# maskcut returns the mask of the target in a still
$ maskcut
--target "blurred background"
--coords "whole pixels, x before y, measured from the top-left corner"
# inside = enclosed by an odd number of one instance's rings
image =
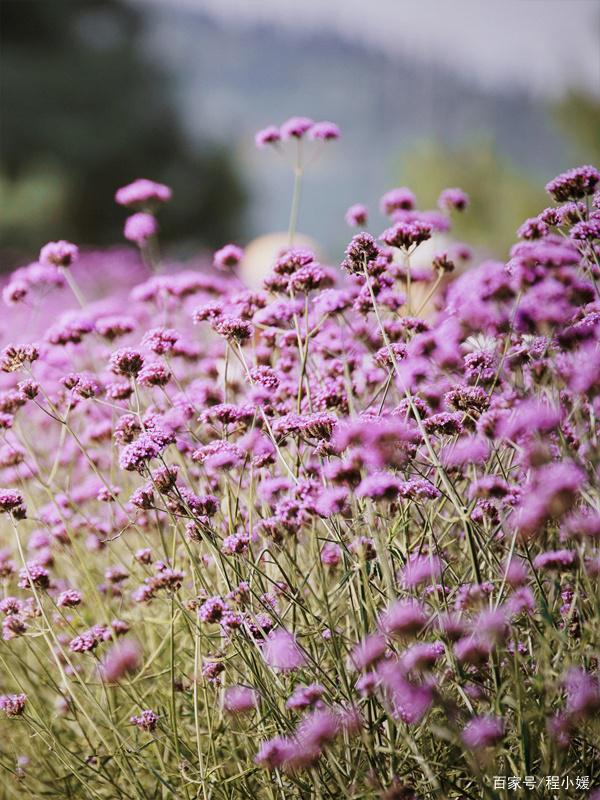
[[[171,184],[175,198],[161,214],[162,238],[170,255],[184,258],[233,240],[243,245],[258,234],[286,229],[293,180],[288,165],[272,151],[255,151],[254,130],[298,114],[339,123],[343,139],[329,146],[306,176],[299,228],[317,241],[326,257],[337,261],[349,236],[343,217],[348,205],[362,201],[371,207],[374,231],[380,230],[376,199],[388,188],[406,184],[416,192],[421,208],[429,207],[445,186],[461,186],[472,196],[472,208],[460,223],[457,235],[493,255],[504,256],[520,222],[546,205],[543,184],[557,173],[578,163],[600,163],[600,4],[594,0],[242,0],[0,0],[0,268],[4,270],[32,260],[47,239],[66,238],[85,246],[121,242],[124,211],[112,202],[115,188],[140,176]]]

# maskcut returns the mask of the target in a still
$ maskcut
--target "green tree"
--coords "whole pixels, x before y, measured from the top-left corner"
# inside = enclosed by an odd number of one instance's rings
[[[516,230],[525,218],[536,214],[548,204],[548,198],[538,184],[508,159],[499,154],[490,140],[478,139],[454,148],[432,141],[418,144],[402,158],[399,173],[400,180],[416,190],[420,208],[434,207],[441,189],[451,186],[457,186],[465,190],[471,198],[471,206],[465,215],[455,215],[453,235],[503,258],[516,237]]]
[[[0,7],[1,56],[0,89],[3,109],[1,126],[0,179],[2,223],[0,246],[4,251],[4,263],[27,254],[31,255],[47,238],[66,237],[83,244],[103,244],[120,240],[124,214],[113,202],[115,188],[137,177],[147,177],[171,184],[175,198],[161,216],[164,236],[178,241],[192,232],[194,244],[218,245],[239,233],[244,194],[228,153],[219,145],[187,142],[172,103],[169,82],[159,65],[151,62],[139,49],[144,22],[136,9],[114,0],[2,0]]]
[[[571,140],[574,158],[583,162],[600,163],[600,102],[598,98],[577,90],[570,90],[554,107],[554,115],[560,128]]]

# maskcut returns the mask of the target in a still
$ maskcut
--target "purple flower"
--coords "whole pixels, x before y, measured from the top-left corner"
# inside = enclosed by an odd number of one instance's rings
[[[414,209],[416,204],[416,200],[414,194],[406,187],[398,187],[390,190],[383,195],[380,200],[380,209],[383,214],[389,215],[398,210],[410,211]]]
[[[583,221],[578,223],[571,228],[570,235],[571,238],[578,241],[592,241],[600,238],[600,218],[597,217],[592,219]]]
[[[329,709],[325,708],[319,708],[313,710],[303,717],[298,726],[297,731],[297,737],[304,747],[321,749],[334,740],[341,731],[341,724],[339,716]]]
[[[223,615],[229,608],[226,602],[222,600],[222,598],[216,596],[207,599],[201,606],[199,610],[199,615],[201,620],[206,623],[215,623],[220,621]]]
[[[236,685],[225,689],[223,695],[223,707],[225,711],[234,714],[246,713],[254,710],[258,705],[258,699],[257,694],[254,689],[241,685]]]
[[[546,191],[553,196],[556,201],[563,202],[570,200],[578,200],[594,193],[597,186],[600,182],[600,172],[593,166],[587,165],[568,170],[555,178],[546,185]]]
[[[41,249],[39,257],[40,264],[44,266],[65,267],[71,266],[79,258],[79,251],[76,245],[66,241],[60,240],[61,241],[51,242],[47,244]]]
[[[488,442],[478,437],[462,437],[452,444],[441,449],[440,454],[440,461],[446,467],[460,467],[470,464],[482,464],[488,459],[490,451],[490,447]]]
[[[313,124],[308,131],[308,137],[310,140],[321,141],[329,141],[337,139],[340,137],[340,128],[334,123],[326,121],[321,121]]]
[[[416,725],[421,721],[433,703],[434,695],[433,686],[426,683],[414,683],[406,678],[404,671],[399,662],[395,661],[382,663],[378,669],[378,673],[387,695],[389,702],[392,716],[400,719],[408,725]]]
[[[374,238],[370,234],[362,232],[353,237],[345,252],[345,258],[341,265],[348,273],[362,275],[370,262],[376,260],[380,254],[380,250]]]
[[[378,662],[385,654],[387,650],[387,644],[384,636],[378,633],[374,633],[367,636],[353,648],[349,655],[349,663],[355,670],[360,671],[367,669]]]
[[[503,606],[493,610],[487,609],[479,613],[473,623],[473,628],[477,635],[490,641],[496,643],[504,640],[508,632],[507,613]]]
[[[458,661],[462,663],[474,666],[480,666],[486,663],[493,648],[493,644],[490,640],[475,636],[470,636],[459,639],[454,646],[454,653]]]
[[[376,473],[364,478],[356,489],[356,494],[358,497],[367,498],[374,500],[383,500],[392,501],[397,497],[400,490],[401,481],[390,473]]]
[[[171,189],[165,185],[146,179],[138,179],[133,182],[125,186],[118,189],[115,195],[115,199],[118,204],[126,206],[152,206],[167,202],[171,199],[172,193]]]
[[[408,671],[413,671],[417,672],[430,669],[433,667],[444,653],[444,646],[442,642],[436,642],[432,643],[417,643],[408,648],[401,657],[401,661],[402,667]]]
[[[408,589],[416,587],[423,583],[430,583],[441,576],[443,566],[439,557],[433,554],[417,555],[411,556],[402,570],[401,577],[403,585]]]
[[[556,428],[560,421],[560,412],[551,406],[536,399],[522,401],[515,405],[512,413],[504,418],[499,426],[498,432],[503,436],[512,440],[516,440],[523,436],[536,432],[543,433],[548,433]]]
[[[442,191],[438,199],[438,207],[443,211],[464,211],[469,204],[469,197],[464,191],[459,188],[447,188]]]
[[[19,614],[22,608],[22,603],[17,597],[8,596],[3,598],[0,602],[0,612],[7,615],[14,615]]]
[[[533,240],[544,238],[548,233],[548,225],[538,217],[534,217],[526,220],[517,230],[517,236],[522,239]]]
[[[25,280],[12,280],[2,289],[2,295],[4,303],[9,306],[17,305],[28,297],[30,286]]]
[[[592,718],[600,709],[600,687],[597,677],[591,675],[583,669],[578,667],[571,667],[564,676],[563,683],[567,692],[566,713],[573,719]]]
[[[69,608],[70,607],[75,607],[81,604],[82,600],[82,596],[80,592],[72,589],[61,592],[59,595],[56,602],[57,606]]]
[[[291,744],[289,740],[280,736],[278,736],[273,739],[267,741],[262,744],[254,760],[258,765],[268,769],[274,769],[280,767],[291,754]]]
[[[431,224],[417,220],[408,222],[402,221],[394,223],[395,225],[385,230],[380,237],[383,242],[389,246],[407,250],[424,242],[431,238],[433,229]]]
[[[119,457],[119,466],[123,469],[129,471],[140,471],[145,467],[147,462],[157,457],[163,448],[152,433],[147,434],[142,434],[136,441],[124,448]]]
[[[117,338],[132,332],[137,326],[136,320],[131,317],[117,315],[98,318],[95,322],[95,329],[100,335],[112,341]]]
[[[313,252],[304,248],[291,248],[284,251],[276,260],[273,269],[274,273],[281,276],[288,276],[293,274],[302,268],[315,263],[315,256]]]
[[[548,551],[540,554],[534,558],[533,565],[537,570],[559,571],[570,570],[576,567],[578,563],[578,555],[576,551],[563,549],[564,550]]]
[[[232,341],[241,342],[247,340],[252,336],[254,329],[250,323],[243,319],[231,316],[221,317],[214,325],[216,331],[227,339]]]
[[[324,687],[317,683],[306,686],[298,686],[290,696],[286,702],[286,708],[294,710],[301,710],[315,705],[320,699],[324,693]]]
[[[0,513],[7,513],[11,515],[16,519],[24,519],[26,516],[25,502],[23,496],[19,491],[11,489],[0,489]]]
[[[529,576],[529,570],[524,560],[513,557],[507,565],[506,568],[506,582],[511,586],[519,586],[527,583]]]
[[[157,386],[162,387],[167,385],[171,379],[172,375],[165,365],[159,362],[146,364],[138,375],[138,381],[141,386],[149,387],[153,387]]]
[[[289,292],[303,293],[306,294],[317,289],[322,288],[330,287],[332,282],[330,276],[326,270],[316,263],[312,263],[298,269],[288,280],[287,287]]]
[[[137,642],[131,639],[126,639],[113,645],[107,653],[100,667],[101,674],[104,680],[110,683],[116,682],[129,673],[135,672],[140,667],[141,655],[140,648]]]
[[[10,694],[0,696],[0,710],[4,711],[8,717],[15,717],[23,714],[28,697],[24,694]]]
[[[561,539],[569,538],[580,539],[600,540],[600,512],[585,507],[582,509],[574,512],[565,519]]]
[[[112,354],[110,360],[110,368],[116,374],[135,377],[141,370],[144,364],[144,357],[139,351],[131,348],[121,348]]]
[[[368,208],[363,204],[358,203],[351,206],[346,210],[345,219],[346,223],[351,227],[360,227],[366,225],[368,220]]]
[[[321,562],[328,567],[334,567],[338,565],[342,559],[342,551],[339,545],[332,542],[327,542],[321,550]]]
[[[284,141],[292,139],[300,139],[311,129],[314,124],[312,119],[305,117],[293,117],[290,118],[282,124],[280,129],[281,137]]]
[[[130,722],[135,725],[141,730],[147,732],[151,732],[155,730],[157,726],[159,717],[154,711],[148,709],[143,711],[137,716],[133,716],[130,718]]]
[[[126,219],[124,227],[124,237],[141,247],[151,238],[157,234],[158,230],[158,224],[155,217],[151,214],[146,212],[137,212]]]
[[[505,606],[508,613],[513,617],[515,617],[525,612],[532,613],[536,610],[536,602],[533,593],[529,587],[521,586],[508,596]]]
[[[275,126],[271,125],[258,131],[255,135],[255,144],[257,148],[262,149],[269,145],[278,143],[281,139],[281,135],[280,130]]]
[[[228,244],[215,252],[213,258],[213,266],[222,271],[226,271],[239,265],[244,255],[244,251],[236,245],[232,244]]]
[[[489,716],[480,716],[472,718],[465,726],[461,734],[461,737],[466,746],[473,750],[477,750],[493,746],[499,742],[504,737],[504,721],[499,717]]]
[[[145,333],[142,339],[142,344],[149,348],[155,353],[159,355],[168,354],[172,353],[173,349],[180,338],[179,332],[173,329],[169,329],[160,327],[162,328],[152,328]]]
[[[393,636],[413,636],[420,632],[424,628],[427,623],[427,616],[423,608],[419,603],[410,601],[395,601],[380,617],[379,624],[381,629],[387,634]]]
[[[225,669],[225,665],[220,661],[204,661],[202,668],[202,674],[210,684],[220,685],[220,675]]]
[[[294,636],[283,629],[278,629],[271,632],[265,641],[262,650],[264,659],[267,664],[274,669],[285,671],[293,671],[305,665],[307,660],[305,655],[299,646]]]
[[[584,482],[585,476],[582,470],[572,462],[565,461],[545,465],[536,470],[525,490],[518,510],[517,523],[521,534],[525,536],[531,535],[549,520],[558,519],[568,511],[574,504],[578,493]]]
[[[18,584],[20,588],[29,589],[33,589],[33,587],[44,589],[48,588],[50,584],[49,572],[41,565],[37,563],[28,563],[26,567],[19,571],[19,580]]]

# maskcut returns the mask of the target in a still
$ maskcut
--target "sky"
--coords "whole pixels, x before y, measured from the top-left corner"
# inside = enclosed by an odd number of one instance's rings
[[[517,85],[540,96],[557,97],[568,87],[578,85],[600,96],[600,0],[130,0],[133,4],[196,10],[230,25],[275,25],[305,35],[313,31],[327,31],[385,52],[392,57],[400,53],[419,60],[434,61],[491,88]]]

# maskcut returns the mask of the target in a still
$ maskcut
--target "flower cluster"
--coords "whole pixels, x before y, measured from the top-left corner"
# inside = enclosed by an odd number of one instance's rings
[[[211,796],[444,797],[482,795],[481,777],[507,763],[524,774],[589,768],[600,711],[598,652],[600,349],[600,172],[585,166],[558,176],[547,188],[556,203],[522,225],[506,263],[491,260],[464,271],[459,245],[430,253],[427,267],[412,258],[470,204],[457,187],[442,191],[437,210],[420,211],[413,191],[401,186],[384,193],[379,207],[392,221],[384,232],[356,231],[338,265],[320,263],[315,254],[292,244],[277,256],[261,290],[250,292],[240,279],[243,248],[227,243],[201,269],[159,265],[155,212],[172,197],[169,187],[142,179],[118,190],[115,200],[132,211],[124,235],[139,247],[141,260],[90,254],[60,240],[43,247],[39,260],[10,277],[3,292],[11,340],[3,342],[0,396],[0,496],[3,662],[2,730],[39,767],[25,778],[30,796],[48,794],[42,775],[48,758],[69,796],[155,796],[196,796],[202,786]],[[257,146],[337,139],[338,126],[299,117],[257,133]],[[357,203],[345,215],[352,227],[366,226],[369,210]]]

